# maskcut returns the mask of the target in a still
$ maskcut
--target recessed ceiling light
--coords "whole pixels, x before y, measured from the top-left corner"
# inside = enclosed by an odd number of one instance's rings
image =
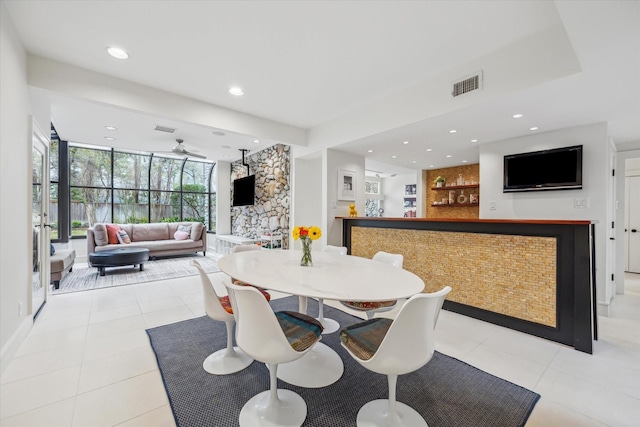
[[[227,155],[222,156],[225,158],[229,158],[231,156]]]
[[[242,88],[238,87],[232,87],[229,89],[229,93],[236,96],[240,96],[244,94],[244,92]]]
[[[112,137],[105,137],[103,138],[109,141],[113,141],[117,139],[113,137]]]
[[[432,150],[433,149],[429,148],[425,150],[428,152],[431,152]]]
[[[396,157],[398,156],[395,155],[391,156],[393,159],[398,158]]]
[[[453,157],[451,156],[453,155],[447,155],[444,157],[449,158]]]
[[[112,126],[105,126],[105,130],[106,129],[110,131],[116,131],[117,129],[116,127]]]
[[[533,126],[535,127],[532,127],[528,130],[533,131],[537,130],[540,128]]]
[[[255,139],[254,138],[253,143],[257,144],[261,142],[259,141],[261,140]]]
[[[516,119],[524,117],[523,116],[523,114],[517,113],[519,114],[515,114],[511,117],[515,119]]]
[[[213,131],[212,134],[216,136],[224,136],[225,134],[224,132],[218,131]]]
[[[433,165],[429,165],[430,168],[433,168],[435,166]]]
[[[463,160],[460,162],[464,163],[467,163],[467,160]]]
[[[129,56],[127,52],[120,48],[116,47],[107,47],[107,52],[112,56],[118,59],[127,59]]]
[[[413,165],[414,164],[418,162],[415,160],[412,161]]]
[[[469,141],[473,143],[478,142],[478,139],[471,139],[473,140]]]
[[[366,152],[371,153],[375,151],[371,149],[370,149]]]
[[[457,133],[457,130],[453,129],[448,132],[452,134],[454,133]]]
[[[404,141],[403,144],[405,145],[409,144],[409,141]]]

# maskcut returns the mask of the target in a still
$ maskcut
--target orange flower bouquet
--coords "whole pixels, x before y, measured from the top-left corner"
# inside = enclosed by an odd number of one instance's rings
[[[313,266],[312,258],[311,253],[311,245],[312,241],[319,239],[321,237],[322,233],[320,228],[316,226],[307,227],[301,226],[296,226],[293,230],[292,235],[294,240],[300,239],[302,246],[302,252],[303,252],[300,264],[302,266]]]

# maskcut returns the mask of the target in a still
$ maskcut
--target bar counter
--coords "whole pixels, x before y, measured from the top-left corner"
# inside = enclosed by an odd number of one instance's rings
[[[589,221],[545,220],[508,220],[340,217],[343,222],[343,243],[352,255],[370,258],[379,250],[404,255],[404,268],[423,278],[426,292],[432,292],[448,285],[453,288],[442,308],[571,346],[583,352],[592,353],[593,341],[597,336],[595,309],[595,277],[591,261],[593,255],[593,224]]]

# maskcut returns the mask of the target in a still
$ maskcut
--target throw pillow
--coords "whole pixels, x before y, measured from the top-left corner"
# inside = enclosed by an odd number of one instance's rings
[[[187,240],[190,236],[190,234],[184,231],[179,230],[175,232],[174,237],[175,240]]]
[[[191,226],[179,225],[178,227],[178,231],[180,231],[188,233],[190,236],[191,232]]]
[[[93,226],[94,239],[96,246],[104,246],[109,243],[107,229],[104,223],[98,223]]]
[[[132,242],[131,241],[126,231],[121,229],[117,231],[117,237],[119,241],[120,244],[129,244]]]
[[[50,256],[53,256],[55,253],[55,248],[53,244],[51,242],[50,245]]]
[[[191,230],[191,239],[195,241],[201,240],[200,239],[202,234],[203,228],[203,224],[199,222],[194,222],[196,223],[192,223]]]
[[[108,237],[108,243],[111,244],[119,244],[119,239],[118,241],[117,233],[120,229],[119,225],[113,224],[106,224],[107,233]]]

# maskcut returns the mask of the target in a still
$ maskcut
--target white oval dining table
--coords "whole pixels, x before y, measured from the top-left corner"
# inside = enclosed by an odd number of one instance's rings
[[[283,250],[262,250],[239,252],[225,256],[218,261],[219,268],[228,275],[234,278],[266,289],[299,296],[299,311],[306,314],[307,298],[321,298],[327,300],[368,301],[382,301],[408,298],[424,290],[424,282],[415,274],[388,264],[361,257],[322,252],[312,252],[313,267],[300,267],[301,251]],[[278,369],[278,378],[293,385],[312,388],[324,387],[334,383],[342,376],[344,369],[342,359],[333,349],[319,342],[303,357],[293,362],[282,364]]]

